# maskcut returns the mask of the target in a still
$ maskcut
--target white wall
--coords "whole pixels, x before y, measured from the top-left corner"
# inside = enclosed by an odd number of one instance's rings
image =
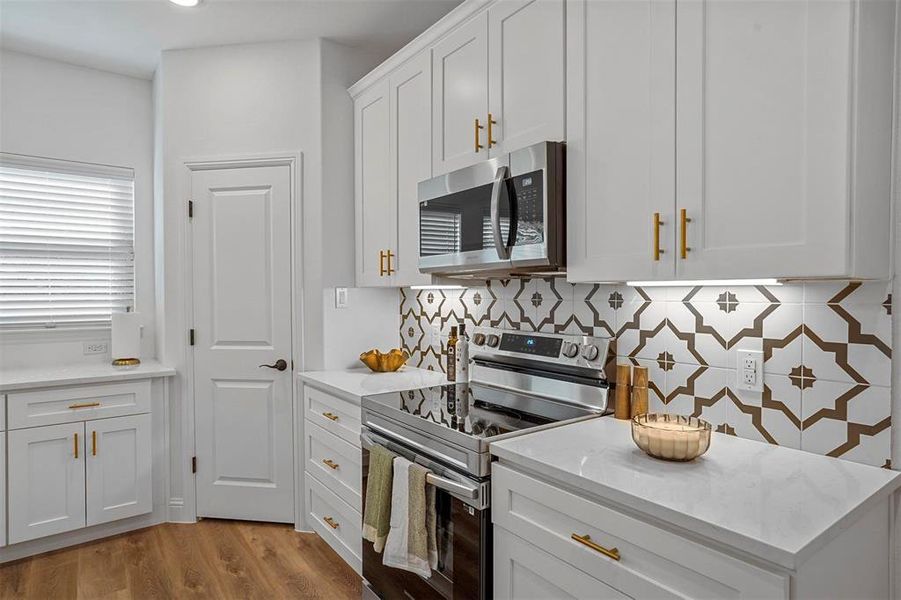
[[[135,189],[136,310],[141,313],[144,324],[143,356],[154,356],[155,301],[153,256],[152,133],[153,118],[150,81],[85,68],[14,52],[2,51],[0,59],[0,151],[21,154],[134,168]],[[109,340],[109,329],[86,331],[56,331],[17,333],[4,333],[0,339],[0,366],[11,368],[52,360],[60,363],[105,362],[110,358],[105,355],[83,355],[83,341]]]

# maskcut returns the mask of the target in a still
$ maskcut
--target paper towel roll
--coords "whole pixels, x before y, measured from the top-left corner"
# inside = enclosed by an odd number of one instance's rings
[[[127,359],[140,359],[140,314],[132,312],[127,313],[112,313],[112,320],[111,357],[114,363],[118,360]]]

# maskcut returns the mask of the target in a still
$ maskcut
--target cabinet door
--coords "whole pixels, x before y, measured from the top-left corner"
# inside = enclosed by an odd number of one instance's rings
[[[488,139],[487,126],[485,136],[491,157],[510,152],[543,141],[561,141],[565,139],[565,0],[501,0],[489,8],[489,111],[494,122],[491,126],[491,140]]]
[[[675,82],[675,3],[670,0],[613,0],[609,1],[569,0],[567,4],[567,194],[568,280],[573,281],[615,281],[643,279],[671,279],[673,275],[674,206]],[[660,214],[659,239],[660,254],[655,254],[655,213]]]
[[[8,505],[9,543],[16,543],[85,527],[85,448],[83,423],[65,424],[18,430],[8,432]]]
[[[488,15],[482,12],[468,22],[458,27],[433,48],[433,60],[434,176],[467,166],[488,158],[487,132],[484,128],[487,117],[488,99]],[[482,129],[476,129],[475,122],[477,118]]]
[[[432,167],[432,129],[431,110],[432,106],[431,57],[429,51],[424,51],[403,66],[390,76],[391,136],[390,142],[391,170],[391,191],[396,203],[397,225],[397,240],[392,261],[394,285],[405,286],[430,283],[432,277],[420,273],[418,268],[419,250],[419,222],[418,183],[431,177]]]
[[[6,433],[0,433],[0,547],[6,546],[7,541],[6,498]],[[2,405],[2,397],[0,397],[0,405]]]
[[[842,275],[847,272],[849,240],[849,153],[851,49],[855,2],[785,2],[680,0],[677,4],[677,207],[686,210],[687,251],[683,259],[681,235],[677,243],[677,276],[690,279],[738,278]]]
[[[86,469],[87,525],[94,525],[146,513],[152,511],[152,469],[151,414],[140,415],[91,421],[85,423],[87,464]]]
[[[390,286],[390,277],[382,274],[381,253],[393,248],[394,233],[396,217],[396,204],[390,193],[389,161],[389,91],[388,80],[380,82],[355,99],[355,192],[356,246],[356,282],[358,286]],[[387,270],[387,259],[383,266]]]
[[[603,600],[616,600],[630,598],[611,587],[510,533],[502,528],[494,527],[494,596],[499,600],[526,600],[578,598],[589,598]]]

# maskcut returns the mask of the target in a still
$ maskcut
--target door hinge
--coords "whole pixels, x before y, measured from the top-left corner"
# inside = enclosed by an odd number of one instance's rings
[[[189,200],[188,203],[188,216],[189,218],[193,218],[193,201]]]
[[[191,463],[192,473],[196,474],[197,470],[197,459],[195,455],[194,457],[192,457]]]
[[[294,366],[294,361],[292,358],[291,363],[291,369],[293,373],[295,367]]]
[[[193,328],[189,330],[189,344],[192,346],[196,345],[195,344],[195,331]]]

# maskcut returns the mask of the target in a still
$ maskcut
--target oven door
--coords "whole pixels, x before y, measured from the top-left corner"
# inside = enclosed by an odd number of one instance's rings
[[[382,565],[382,553],[376,553],[371,542],[363,540],[363,575],[371,590],[383,600],[483,600],[490,597],[491,583],[491,527],[489,510],[487,506],[489,487],[486,482],[473,479],[441,465],[407,447],[374,433],[364,427],[361,436],[363,460],[362,490],[364,501],[364,511],[368,475],[369,451],[373,444],[380,444],[399,455],[429,468],[435,476],[429,479],[436,488],[438,566],[427,580],[413,573]]]

